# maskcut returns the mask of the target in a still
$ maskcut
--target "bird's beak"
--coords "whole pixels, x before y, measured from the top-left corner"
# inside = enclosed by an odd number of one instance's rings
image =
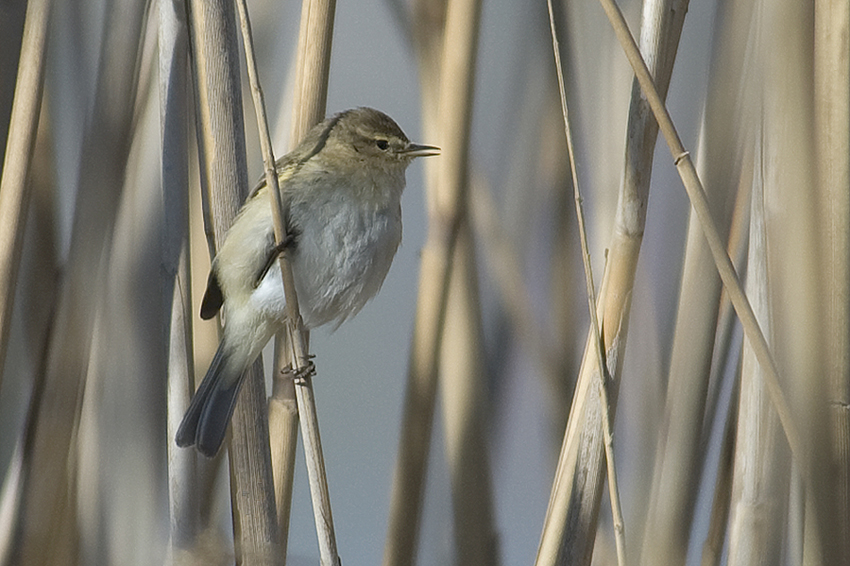
[[[406,148],[403,153],[404,156],[413,158],[418,157],[435,156],[440,154],[440,148],[434,146],[422,145],[411,143]]]

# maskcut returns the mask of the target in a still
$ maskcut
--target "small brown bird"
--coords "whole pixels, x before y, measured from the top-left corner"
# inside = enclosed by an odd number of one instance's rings
[[[300,309],[306,328],[314,328],[329,323],[340,324],[358,312],[380,289],[401,240],[402,229],[400,200],[405,184],[405,171],[415,157],[439,155],[439,148],[411,143],[396,123],[388,116],[371,108],[358,108],[340,113],[313,127],[295,150],[281,158],[276,165],[281,185],[282,198],[288,205],[286,248],[291,260]],[[202,319],[210,319],[224,308],[224,335],[212,362],[183,419],[175,438],[179,447],[195,445],[204,456],[214,457],[223,442],[246,368],[254,361],[268,341],[285,324],[286,308],[279,264],[275,261],[281,250],[275,246],[271,205],[267,186],[263,182],[243,205],[213,262],[200,312]]]

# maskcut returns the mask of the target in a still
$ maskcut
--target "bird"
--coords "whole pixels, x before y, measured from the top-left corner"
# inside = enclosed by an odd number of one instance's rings
[[[176,444],[181,447],[195,446],[203,456],[215,457],[223,442],[246,369],[252,364],[270,338],[286,324],[286,303],[278,257],[284,251],[290,260],[301,314],[306,330],[332,323],[335,328],[358,313],[381,287],[402,239],[401,195],[405,186],[405,171],[416,157],[439,155],[439,147],[412,143],[392,118],[375,109],[362,107],[340,112],[313,127],[295,149],[275,162],[288,229],[283,244],[276,244],[268,185],[261,181],[242,206],[212,262],[199,316],[206,321],[223,311],[223,336],[204,378],[192,398],[176,434]]]

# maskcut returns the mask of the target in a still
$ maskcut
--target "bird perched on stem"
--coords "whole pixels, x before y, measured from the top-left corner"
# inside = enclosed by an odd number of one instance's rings
[[[224,327],[222,340],[208,370],[184,416],[175,438],[179,447],[195,445],[202,454],[212,458],[223,442],[244,374],[271,337],[286,324],[286,304],[279,264],[276,260],[281,251],[289,254],[304,326],[309,329],[329,323],[338,325],[358,312],[380,289],[401,240],[402,229],[400,200],[405,184],[405,171],[415,157],[439,155],[439,148],[411,143],[396,123],[388,116],[371,108],[358,108],[339,113],[312,128],[295,150],[281,158],[276,164],[289,234],[281,245],[275,243],[270,197],[263,181],[242,207],[213,261],[200,313],[203,320],[212,318],[223,308]]]

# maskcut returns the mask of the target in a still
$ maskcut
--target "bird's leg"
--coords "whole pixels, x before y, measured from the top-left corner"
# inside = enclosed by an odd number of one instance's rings
[[[295,243],[296,238],[297,234],[291,231],[288,231],[283,240],[272,248],[272,253],[275,259],[289,247]]]
[[[255,280],[255,287],[258,286],[279,256],[288,248],[292,247],[296,242],[297,236],[297,232],[288,232],[281,242],[273,245],[269,250],[265,263]]]

